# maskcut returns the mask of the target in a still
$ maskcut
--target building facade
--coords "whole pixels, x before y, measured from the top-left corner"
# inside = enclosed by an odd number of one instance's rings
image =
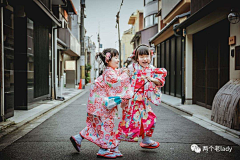
[[[220,88],[230,80],[236,79],[240,79],[240,72],[237,65],[240,60],[238,54],[237,48],[239,47],[239,33],[240,23],[233,24],[228,20],[228,16],[231,12],[233,10],[239,13],[240,10],[239,5],[239,1],[223,1],[209,0],[205,1],[197,0],[191,0],[191,16],[185,21],[178,25],[174,28],[176,32],[180,32],[184,29],[184,34],[186,38],[186,76],[186,93],[187,103],[191,103],[200,105],[209,109],[211,109],[213,100]],[[230,44],[228,40],[232,37],[236,37],[234,44]]]
[[[70,12],[74,13],[74,7],[71,0],[36,0],[28,1],[4,0],[1,3],[0,21],[3,27],[1,27],[1,72],[1,87],[1,100],[0,121],[3,121],[10,117],[14,116],[14,110],[27,110],[34,107],[34,102],[47,99],[56,99],[57,95],[56,87],[58,83],[57,76],[58,78],[59,63],[62,58],[58,55],[59,51],[65,50],[69,49],[63,45],[72,41],[67,38],[61,38],[60,33],[61,35],[61,29],[66,29],[66,17]],[[65,19],[63,22],[62,14]],[[67,34],[63,34],[62,35],[67,36]],[[71,46],[70,45],[69,47],[72,51]]]
[[[184,102],[185,97],[184,88],[184,49],[185,37],[175,34],[173,30],[173,26],[185,20],[190,14],[190,1],[186,0],[170,0],[172,1],[164,0],[158,0],[158,12],[156,16],[160,17],[159,18],[158,27],[159,32],[148,40],[156,47],[157,52],[157,56],[156,61],[157,67],[161,67],[166,68],[168,72],[168,76],[166,78],[165,86],[161,89],[164,94],[170,95],[181,98]]]
[[[140,43],[141,45],[141,31],[144,27],[143,11],[137,10],[136,12],[132,13],[132,14],[129,18],[128,24],[133,26],[131,28],[131,29],[133,37],[132,38],[130,42],[131,43],[133,44],[133,49],[137,47]]]
[[[121,66],[125,67],[124,62],[126,61],[133,51],[133,47],[131,43],[130,42],[133,36],[132,31],[132,27],[130,30],[129,28],[126,32],[125,30],[121,39],[121,49],[122,53],[121,56],[122,64]]]
[[[159,10],[157,16],[159,16],[159,32],[149,40],[156,46],[157,52],[157,67],[165,67],[168,71],[168,75],[166,79],[166,83],[162,93],[178,97],[182,97],[182,103],[187,104],[196,104],[204,107],[208,109],[212,109],[212,104],[215,96],[219,89],[230,80],[239,79],[240,77],[240,73],[238,65],[240,60],[238,55],[239,41],[239,22],[234,24],[228,20],[228,15],[233,12],[239,13],[239,1],[193,0],[175,0],[171,1],[163,0],[159,0]]]

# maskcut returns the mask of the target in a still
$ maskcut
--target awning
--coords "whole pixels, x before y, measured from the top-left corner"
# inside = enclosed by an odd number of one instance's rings
[[[135,40],[140,38],[141,36],[141,31],[137,31],[139,32],[136,32],[132,39],[130,43],[136,42],[135,41]]]
[[[135,15],[131,15],[133,16],[130,16],[128,23],[129,24],[133,25],[135,23],[135,19],[138,17]]]

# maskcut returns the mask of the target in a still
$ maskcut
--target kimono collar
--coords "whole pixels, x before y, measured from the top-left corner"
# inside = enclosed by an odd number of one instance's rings
[[[118,69],[113,69],[112,67],[108,67],[108,65],[105,69],[105,71],[110,70],[112,70],[117,73],[118,71]]]
[[[150,68],[150,64],[148,67],[144,68],[140,65],[138,63],[134,63],[133,66],[136,70],[145,70]]]

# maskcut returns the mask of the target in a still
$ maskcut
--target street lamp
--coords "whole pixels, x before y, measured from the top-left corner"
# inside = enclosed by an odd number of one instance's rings
[[[232,9],[228,16],[228,19],[230,23],[235,24],[239,22],[240,20],[240,16],[238,12],[233,10],[234,9]]]

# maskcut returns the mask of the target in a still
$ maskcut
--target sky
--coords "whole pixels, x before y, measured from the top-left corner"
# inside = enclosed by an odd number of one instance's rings
[[[116,24],[116,15],[120,8],[120,3],[121,5],[122,0],[85,0],[86,5],[85,12],[87,18],[85,18],[84,24],[87,31],[86,35],[84,36],[90,36],[92,41],[96,44],[97,48],[98,48],[97,34],[100,32],[100,42],[103,46],[103,48],[116,48],[118,51],[118,30],[119,29],[115,28]],[[144,6],[143,5],[143,0],[124,0],[120,12],[120,38],[122,37],[124,31],[125,31],[131,28],[131,25],[128,25],[128,21],[131,14],[137,10],[143,10]]]

